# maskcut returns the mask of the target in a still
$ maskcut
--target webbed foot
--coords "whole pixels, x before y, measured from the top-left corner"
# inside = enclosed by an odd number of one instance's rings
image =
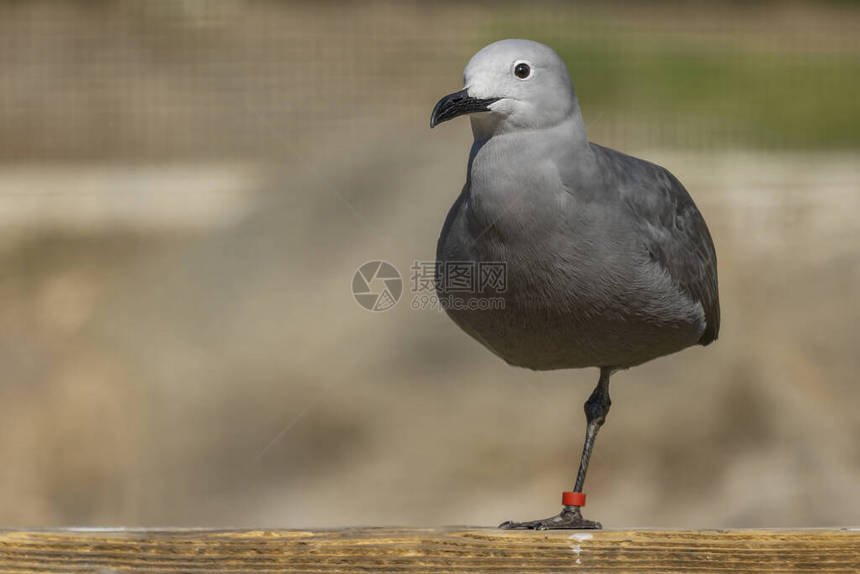
[[[561,529],[601,529],[602,525],[598,522],[585,519],[582,517],[578,507],[565,507],[558,515],[545,519],[523,522],[506,521],[498,526],[502,529],[519,529],[538,530]]]

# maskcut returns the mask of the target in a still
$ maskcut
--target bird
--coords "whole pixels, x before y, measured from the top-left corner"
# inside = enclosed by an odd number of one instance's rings
[[[596,437],[610,410],[609,378],[617,372],[695,345],[707,346],[719,337],[720,319],[716,252],[707,224],[685,187],[666,168],[589,141],[573,83],[563,60],[550,46],[524,39],[506,39],[489,44],[473,55],[464,70],[464,88],[440,99],[431,112],[430,127],[468,114],[473,135],[464,187],[448,212],[437,243],[434,286],[447,314],[461,329],[510,365],[536,370],[599,368],[599,380],[584,405],[587,425],[579,468],[572,491],[563,492],[561,511],[548,519],[501,523],[504,529],[600,529],[602,524],[582,517],[583,488]],[[462,289],[463,265],[503,269],[503,275],[478,288]],[[497,301],[492,305],[473,304],[483,298]]]

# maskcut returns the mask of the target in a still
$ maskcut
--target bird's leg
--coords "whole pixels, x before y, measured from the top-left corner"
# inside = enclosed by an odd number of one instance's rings
[[[582,453],[580,465],[573,492],[581,493],[597,433],[605,421],[611,405],[609,393],[609,380],[612,372],[612,368],[601,368],[599,381],[597,385],[584,406],[587,422],[585,441]],[[579,506],[563,506],[562,511],[557,515],[546,519],[524,522],[515,522],[509,521],[502,523],[499,527],[505,529],[598,529],[602,528],[601,523],[583,519]]]

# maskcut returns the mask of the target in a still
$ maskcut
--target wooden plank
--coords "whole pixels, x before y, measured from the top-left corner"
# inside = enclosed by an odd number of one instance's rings
[[[824,530],[640,531],[560,531],[532,532],[471,528],[417,529],[401,528],[352,528],[332,530],[173,530],[95,529],[0,532],[0,572],[75,572],[79,571],[192,572],[386,572],[501,571],[525,573],[550,572],[786,572],[791,571],[860,572],[860,529]]]

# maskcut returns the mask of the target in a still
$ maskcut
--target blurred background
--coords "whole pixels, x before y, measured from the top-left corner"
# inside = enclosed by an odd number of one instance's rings
[[[552,515],[575,476],[585,423],[581,407],[597,379],[596,369],[538,373],[507,367],[438,312],[410,310],[410,265],[434,258],[437,233],[463,182],[471,133],[466,119],[428,130],[429,113],[439,97],[462,87],[462,69],[475,50],[498,38],[525,37],[553,45],[570,66],[591,140],[665,165],[685,183],[708,221],[719,253],[723,325],[720,340],[614,376],[612,409],[589,470],[587,515],[611,527],[857,526],[860,519],[860,5],[852,2],[480,3],[369,3],[242,1],[61,2],[4,0],[0,6],[0,525],[8,527],[73,525],[295,527],[370,525],[495,524]],[[377,258],[393,263],[404,277],[403,299],[390,311],[372,314],[355,303],[350,288],[356,267]]]

